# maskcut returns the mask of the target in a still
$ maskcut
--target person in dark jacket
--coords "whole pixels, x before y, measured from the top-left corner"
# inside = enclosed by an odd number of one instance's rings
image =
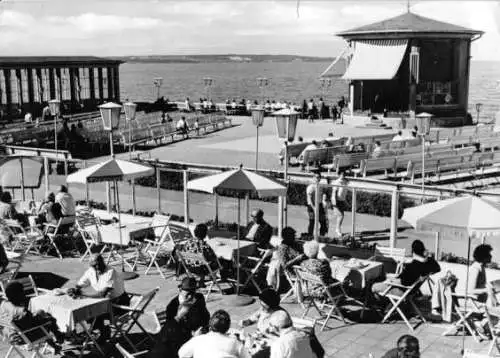
[[[405,286],[411,286],[419,279],[430,274],[436,273],[441,270],[439,265],[433,257],[429,255],[422,241],[416,239],[412,244],[412,249],[413,257],[411,262],[405,265],[402,271],[397,278],[392,278],[383,282],[377,283],[372,286],[372,291],[376,298],[380,298],[380,294],[384,292],[389,287],[392,282]],[[403,294],[403,290],[399,288],[392,288],[391,293],[399,295]]]
[[[196,279],[185,277],[179,286],[179,295],[172,299],[167,306],[166,311],[166,321],[157,337],[155,345],[147,357],[152,358],[178,358],[178,349],[195,335],[201,334],[207,332],[210,315],[206,307],[206,303],[203,295],[196,291],[197,284]]]
[[[273,231],[272,227],[263,219],[264,213],[262,209],[253,209],[251,216],[253,221],[248,225],[247,230],[246,239],[256,242],[259,248],[264,249],[269,248],[270,241]]]

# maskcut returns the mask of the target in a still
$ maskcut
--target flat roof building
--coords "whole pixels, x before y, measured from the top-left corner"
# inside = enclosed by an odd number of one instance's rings
[[[31,57],[0,57],[0,108],[4,117],[17,117],[29,111],[38,117],[45,103],[52,99],[60,99],[62,113],[70,113],[95,110],[99,104],[109,101],[120,101],[119,66],[122,61],[89,56],[36,56]]]

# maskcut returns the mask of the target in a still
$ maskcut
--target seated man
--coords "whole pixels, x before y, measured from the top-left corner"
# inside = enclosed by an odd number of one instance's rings
[[[148,356],[150,358],[177,357],[177,353],[180,347],[194,336],[207,332],[210,316],[206,306],[204,296],[200,293],[196,292],[196,280],[193,278],[185,277],[179,287],[179,295],[171,300],[166,309],[166,321],[156,339],[156,343]]]
[[[195,336],[181,347],[178,352],[179,358],[219,358],[223,357],[228,358],[249,358],[251,357],[245,346],[241,342],[227,334],[231,324],[230,316],[225,310],[219,310],[214,313],[210,319],[209,326],[210,332],[206,334]]]
[[[293,327],[293,323],[291,317],[286,311],[282,310],[274,313],[270,319],[270,324],[272,331],[279,336],[271,345],[270,350],[270,358],[291,358],[314,357],[321,357],[325,354],[316,346],[314,352],[311,343],[311,337],[306,333]]]
[[[256,242],[259,248],[264,249],[269,248],[269,245],[272,234],[272,227],[263,219],[264,213],[262,209],[253,209],[251,216],[253,221],[249,225],[247,228],[247,234],[245,238],[252,241]]]
[[[39,326],[43,324],[46,330],[54,334],[58,343],[64,342],[64,336],[58,329],[54,318],[44,312],[40,312],[34,315],[26,308],[28,305],[28,300],[24,292],[23,285],[19,282],[13,281],[6,286],[5,295],[7,299],[0,303],[0,318],[2,321],[14,324],[22,331]],[[5,328],[2,332],[4,337],[14,344],[26,344],[15,332]],[[36,330],[25,333],[28,339],[33,340],[43,337],[43,333]],[[55,349],[55,354],[59,354],[61,350],[61,346],[52,340],[46,342]]]
[[[257,323],[257,330],[264,334],[269,333],[270,329],[269,324],[270,318],[275,312],[280,310],[284,310],[280,305],[280,296],[277,291],[271,288],[267,288],[262,291],[259,295],[259,299],[260,307],[257,311],[247,318],[240,322],[240,326],[245,327],[252,325]]]
[[[112,268],[106,265],[101,254],[94,254],[89,261],[89,269],[83,275],[73,289],[70,289],[69,294],[72,296],[81,296],[95,298],[102,298],[106,297],[110,299],[113,304],[128,306],[130,302],[129,298],[125,291],[124,282],[122,275]],[[109,327],[105,327],[104,323],[105,317],[99,317],[94,326],[99,329],[101,333],[100,339],[103,340],[109,336]],[[82,292],[82,288],[89,288],[94,292]]]
[[[405,265],[403,270],[397,278],[391,278],[383,282],[375,283],[372,287],[372,291],[376,298],[381,298],[381,294],[389,287],[391,282],[405,286],[411,286],[420,278],[440,271],[440,267],[436,260],[427,252],[422,241],[416,239],[412,244],[412,249],[413,257],[411,262]],[[403,294],[403,290],[395,287],[390,291],[398,295]]]
[[[420,357],[419,342],[417,338],[413,336],[409,335],[403,335],[398,339],[397,343],[397,347],[390,350],[384,354],[383,358],[389,358],[410,357],[416,358]]]

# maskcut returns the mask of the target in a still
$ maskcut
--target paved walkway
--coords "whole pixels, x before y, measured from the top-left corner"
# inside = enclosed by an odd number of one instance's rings
[[[326,357],[350,358],[354,357],[367,358],[370,352],[376,358],[381,357],[383,353],[394,346],[398,338],[404,334],[410,333],[404,323],[399,322],[391,324],[365,323],[344,324],[332,319],[327,329],[323,333],[317,329],[318,337],[326,351]],[[38,286],[51,289],[56,286],[71,287],[86,268],[86,263],[81,263],[78,259],[66,258],[62,260],[51,258],[41,258],[30,256],[21,270],[21,274],[33,274]],[[156,287],[161,289],[149,308],[148,313],[141,320],[146,330],[155,332],[156,328],[152,316],[152,311],[164,309],[169,300],[176,294],[178,282],[173,278],[161,279],[156,273],[145,276],[141,268],[139,278],[126,282],[126,288],[128,292],[144,293]],[[441,337],[446,325],[428,323],[418,327],[414,333],[420,341],[422,357],[434,358],[459,357],[461,348],[461,336]],[[245,307],[230,307],[224,297],[214,292],[209,300],[208,304],[209,310],[213,312],[217,309],[226,309],[230,314],[234,325],[241,319],[245,317],[258,308],[258,303]],[[476,343],[471,337],[466,337],[466,348],[485,351],[490,342]],[[286,303],[282,305],[293,315],[300,316],[302,312],[299,305],[292,303]],[[8,347],[5,342],[0,342],[0,356],[5,356]],[[110,350],[107,357],[119,357]],[[92,353],[85,357],[92,358],[98,356]]]

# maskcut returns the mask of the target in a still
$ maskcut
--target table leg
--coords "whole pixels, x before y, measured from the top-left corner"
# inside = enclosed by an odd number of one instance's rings
[[[102,349],[95,339],[93,338],[91,333],[93,329],[96,319],[93,319],[93,320],[89,328],[85,323],[86,322],[80,322],[78,323],[82,328],[87,336],[87,337],[83,343],[80,351],[79,358],[82,358],[85,347],[89,344],[89,340],[91,340],[101,355],[101,356],[105,357],[105,355]]]

